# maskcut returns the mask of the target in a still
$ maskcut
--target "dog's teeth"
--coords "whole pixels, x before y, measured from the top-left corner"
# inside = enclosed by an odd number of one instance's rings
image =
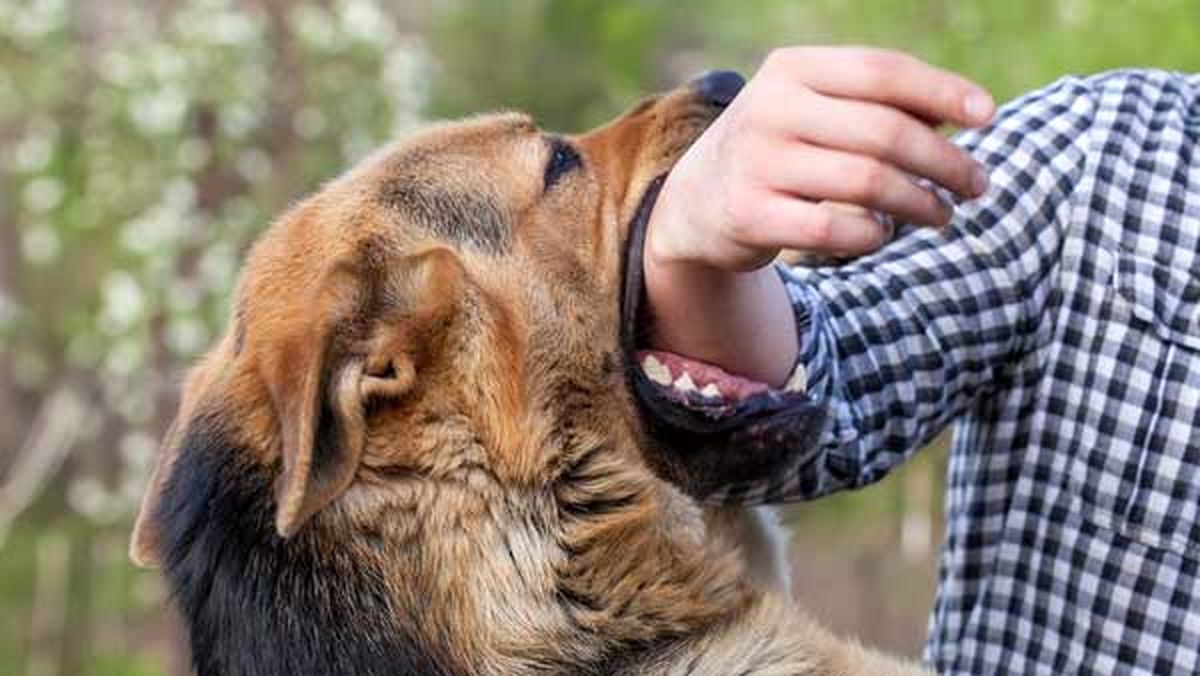
[[[653,355],[647,355],[641,365],[643,371],[650,380],[660,385],[668,386],[672,384],[672,378],[669,368]]]
[[[803,392],[807,391],[807,372],[804,364],[798,364],[794,372],[785,385],[783,389],[787,392]]]
[[[700,390],[700,394],[708,398],[719,398],[722,396],[718,387],[714,383],[710,383]]]
[[[688,392],[693,392],[697,390],[696,386],[689,373],[684,373],[674,382],[673,386],[676,390],[687,393]]]

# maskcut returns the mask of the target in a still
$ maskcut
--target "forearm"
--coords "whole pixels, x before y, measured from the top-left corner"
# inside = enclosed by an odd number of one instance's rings
[[[729,372],[776,387],[782,386],[789,376],[798,352],[798,341],[787,292],[778,274],[771,267],[745,272],[715,271],[700,265],[680,264],[646,265],[646,286],[649,303],[653,310],[649,347],[681,354],[719,366]],[[720,318],[707,321],[695,321],[699,317]]]

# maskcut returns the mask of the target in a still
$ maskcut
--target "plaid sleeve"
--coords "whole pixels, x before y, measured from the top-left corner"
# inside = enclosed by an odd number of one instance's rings
[[[708,500],[745,503],[812,498],[841,489],[859,487],[878,480],[989,393],[1013,379],[1010,365],[1050,336],[1048,307],[1057,301],[1056,283],[1065,227],[1070,221],[1085,164],[1085,147],[1095,105],[1086,81],[1070,77],[1006,105],[990,127],[961,134],[956,141],[990,169],[992,189],[983,197],[959,205],[947,230],[901,228],[898,239],[877,253],[840,267],[780,269],[795,310],[802,352],[791,383],[805,383],[809,400],[827,408],[827,422],[817,447],[799,454],[809,459],[754,485],[730,485],[709,496]]]

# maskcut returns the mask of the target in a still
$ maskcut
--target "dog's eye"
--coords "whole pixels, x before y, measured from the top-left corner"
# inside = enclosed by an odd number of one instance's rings
[[[544,191],[549,191],[564,175],[582,166],[582,161],[577,151],[566,142],[560,139],[552,139],[550,143],[550,158],[546,166],[544,174]]]

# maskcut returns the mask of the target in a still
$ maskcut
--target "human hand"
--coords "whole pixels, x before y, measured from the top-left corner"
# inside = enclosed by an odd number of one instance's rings
[[[898,52],[856,47],[793,47],[774,51],[731,104],[677,163],[664,184],[650,219],[644,261],[649,307],[657,319],[651,346],[706,360],[744,375],[776,382],[796,352],[790,309],[775,274],[763,269],[784,247],[837,258],[858,255],[878,248],[890,238],[888,227],[871,212],[882,212],[905,222],[938,226],[948,223],[952,208],[913,179],[924,178],[968,199],[984,193],[988,177],[980,165],[935,130],[941,123],[972,127],[988,122],[995,106],[987,91],[968,80]]]
[[[782,247],[842,257],[865,253],[885,243],[888,233],[868,210],[886,213],[906,222],[944,226],[952,211],[930,191],[915,184],[911,177],[925,178],[969,199],[984,193],[988,179],[982,167],[933,129],[943,123],[970,127],[988,122],[994,110],[992,99],[981,86],[898,52],[856,47],[795,47],[773,51],[735,100],[678,162],[666,182],[655,207],[649,235],[650,256],[656,262],[698,262],[729,270],[753,269],[769,262]]]

